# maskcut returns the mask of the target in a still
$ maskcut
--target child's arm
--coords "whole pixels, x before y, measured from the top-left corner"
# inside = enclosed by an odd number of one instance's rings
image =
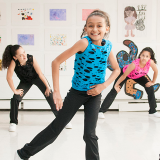
[[[110,76],[104,83],[92,86],[90,87],[94,89],[92,89],[87,91],[87,94],[90,95],[95,96],[99,94],[113,82],[120,73],[120,69],[116,59],[112,51],[111,51],[109,55],[109,60],[113,69],[112,74]]]
[[[35,70],[39,77],[45,85],[46,87],[45,95],[48,96],[49,96],[49,95],[51,92],[51,90],[46,79],[43,74],[38,63],[34,57],[33,58],[33,66]]]
[[[54,102],[56,105],[56,109],[58,110],[62,108],[63,104],[62,99],[60,94],[59,83],[59,67],[61,63],[62,63],[70,57],[74,55],[75,54],[80,51],[83,52],[87,48],[88,44],[88,40],[85,38],[80,40],[76,43],[70,48],[65,51],[57,57],[52,61],[52,72],[53,86],[54,90],[53,95]]]
[[[15,94],[22,96],[23,94],[23,89],[15,89],[12,77],[13,77],[14,70],[15,68],[15,64],[14,60],[12,60],[8,68],[7,73],[7,77],[6,78],[9,85],[11,89],[14,93]]]
[[[119,84],[124,80],[126,79],[126,78],[130,73],[132,71],[135,69],[135,64],[133,63],[131,63],[121,77],[119,78],[114,87],[118,94],[118,92],[119,92],[121,88]]]
[[[151,81],[145,84],[147,85],[144,86],[148,87],[152,86],[152,84],[153,86],[157,78],[158,74],[158,69],[156,65],[153,60],[151,60],[150,65],[151,67],[154,72],[152,81]]]

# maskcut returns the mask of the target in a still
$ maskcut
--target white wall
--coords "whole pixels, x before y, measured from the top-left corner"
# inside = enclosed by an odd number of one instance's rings
[[[39,30],[39,35],[40,39],[39,48],[36,50],[26,50],[27,53],[34,55],[41,67],[42,71],[48,80],[52,87],[52,82],[51,75],[45,75],[45,54],[51,54],[58,51],[52,50],[46,50],[44,44],[44,31],[46,28],[53,29],[71,29],[71,45],[73,45],[78,39],[77,35],[77,31],[81,30],[84,26],[78,26],[76,22],[77,14],[76,10],[77,4],[82,3],[104,3],[105,11],[109,13],[111,21],[111,31],[109,39],[113,44],[113,51],[115,55],[121,50],[125,50],[129,53],[129,49],[121,43],[119,43],[117,39],[118,23],[118,11],[117,13],[118,7],[118,0],[62,0],[58,0],[60,1],[54,0],[0,0],[0,3],[6,3],[7,9],[6,11],[7,15],[7,22],[5,26],[0,26],[0,29],[5,29],[6,31],[7,45],[12,43],[12,29],[17,28],[23,28],[25,31],[29,28],[35,28]],[[37,26],[13,26],[11,22],[11,3],[38,3],[40,6],[40,24]],[[44,21],[44,3],[70,3],[72,10],[72,21],[70,27],[60,26],[45,26]],[[157,13],[157,8],[158,0],[153,0],[152,11],[152,23],[150,28],[150,32],[152,32],[152,36],[150,42],[151,43],[137,43],[135,42],[138,47],[139,52],[143,48],[148,46],[153,48],[153,49],[157,54],[157,46],[160,45],[157,41],[157,18],[158,20]],[[6,78],[6,71],[0,71],[0,99],[10,99],[13,94],[7,83]],[[60,86],[62,97],[64,98],[68,90],[71,86],[71,82],[72,76],[68,76],[62,75],[64,76],[60,76]],[[24,98],[25,99],[42,99],[44,98],[40,91],[34,86]],[[121,92],[117,97],[117,99],[133,99],[125,94],[123,88]],[[107,89],[103,91],[103,98],[111,90],[112,84]],[[15,74],[13,78],[15,86],[18,86],[19,81]],[[136,86],[140,88],[144,91],[143,99],[147,99],[144,89],[138,85]],[[0,57],[1,57],[4,49],[0,45]],[[160,99],[160,90],[156,92],[156,97]],[[160,83],[160,74],[156,81]],[[112,73],[107,69],[107,76]],[[151,70],[149,74],[152,78],[152,74]],[[160,64],[160,58],[159,61]]]

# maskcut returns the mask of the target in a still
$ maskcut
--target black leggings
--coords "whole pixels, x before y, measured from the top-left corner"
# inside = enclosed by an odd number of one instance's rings
[[[145,88],[146,92],[148,96],[149,108],[150,106],[149,113],[151,114],[156,112],[156,108],[157,106],[154,93],[154,89],[153,86],[147,87],[145,87],[145,85],[148,81],[149,82],[147,78],[144,76],[137,79],[134,79],[135,83],[136,82]],[[106,97],[105,98],[103,102],[99,111],[100,112],[104,112],[102,113],[106,112],[113,102],[117,95],[117,91],[115,90],[114,86],[118,79],[123,75],[123,71],[122,70],[120,74],[117,78],[114,83],[113,87]],[[127,76],[126,79],[121,82],[120,84],[121,88],[124,84],[129,78]]]
[[[19,103],[25,95],[29,90],[33,84],[37,86],[43,94],[45,97],[50,106],[52,111],[55,115],[55,117],[58,113],[58,112],[55,107],[53,99],[53,92],[51,92],[47,98],[45,95],[46,87],[45,85],[40,78],[37,78],[33,80],[31,81],[33,82],[29,83],[21,82],[21,80],[17,88],[18,89],[23,89],[24,91],[23,90],[23,95],[22,97],[19,95],[14,94],[13,97],[12,99],[11,97],[11,101],[10,104],[11,102],[10,118],[10,123],[13,123],[18,124],[18,109]]]
[[[73,117],[79,108],[83,105],[84,105],[84,134],[83,138],[86,144],[85,154],[86,156],[86,160],[99,160],[98,144],[97,139],[98,141],[98,137],[96,135],[96,130],[95,132],[97,122],[98,114],[100,106],[101,98],[101,94],[94,96],[87,95],[86,91],[79,91],[72,88],[71,88],[64,100],[62,109],[59,112],[56,118],[52,121],[50,125],[48,126],[42,131],[29,143],[25,145],[22,149],[18,150],[18,153],[22,160],[23,159],[27,159],[31,156],[32,156],[44,148],[48,145],[55,141],[55,140],[66,125]]]

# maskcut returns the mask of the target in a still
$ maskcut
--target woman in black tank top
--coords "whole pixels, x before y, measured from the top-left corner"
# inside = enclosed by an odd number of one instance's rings
[[[2,68],[7,69],[7,80],[10,87],[14,93],[13,98],[11,98],[10,122],[9,131],[16,131],[16,126],[18,123],[18,109],[19,103],[34,83],[41,91],[44,95],[51,108],[51,109],[55,116],[59,113],[56,109],[53,99],[53,93],[46,79],[42,73],[40,68],[36,60],[32,55],[26,54],[23,48],[19,45],[8,45],[5,50],[3,54],[2,61]],[[14,87],[14,84],[12,78],[14,71],[19,79],[20,79],[20,82],[17,88]],[[67,128],[71,127],[69,124]]]

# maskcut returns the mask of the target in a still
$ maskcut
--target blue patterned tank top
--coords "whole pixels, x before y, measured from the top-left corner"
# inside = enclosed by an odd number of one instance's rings
[[[112,48],[112,43],[108,40],[103,39],[102,42],[102,46],[100,46],[93,44],[91,39],[88,36],[84,37],[85,38],[88,40],[88,45],[85,51],[76,53],[75,57],[74,68],[74,74],[72,80],[72,88],[82,91],[86,91],[92,89],[89,87],[97,84],[100,84],[105,82],[105,78],[107,66],[107,60]]]

